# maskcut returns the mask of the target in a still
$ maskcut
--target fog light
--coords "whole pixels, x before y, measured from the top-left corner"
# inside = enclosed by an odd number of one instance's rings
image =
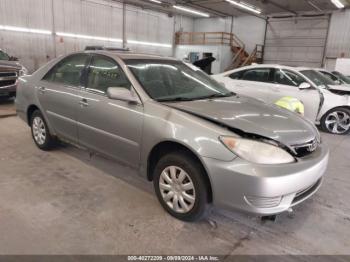
[[[244,198],[246,202],[250,205],[254,207],[261,208],[270,208],[275,207],[279,205],[282,199],[282,197],[281,196],[277,197],[270,197],[272,198],[266,197],[247,196],[244,197]]]

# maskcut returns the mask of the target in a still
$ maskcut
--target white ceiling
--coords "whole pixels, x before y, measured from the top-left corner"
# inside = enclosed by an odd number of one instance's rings
[[[172,5],[177,4],[190,7],[199,11],[209,12],[211,16],[239,16],[253,13],[248,11],[244,11],[223,0],[161,0],[163,4],[157,4],[147,0],[115,0],[115,1],[128,3],[147,8],[165,12],[170,14],[182,13],[172,7]],[[331,0],[240,0],[246,3],[256,6],[262,10],[262,15],[265,16],[278,13],[283,13],[293,15],[303,12],[318,11],[316,12],[328,11],[337,9],[331,2]],[[340,0],[346,7],[350,7],[350,0]],[[188,15],[188,13],[183,13]]]

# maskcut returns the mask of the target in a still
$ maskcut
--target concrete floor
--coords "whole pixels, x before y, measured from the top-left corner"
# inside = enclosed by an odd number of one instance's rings
[[[29,128],[16,117],[0,118],[0,254],[213,254],[217,255],[248,254],[350,254],[350,156],[350,137],[323,134],[323,139],[331,148],[330,165],[323,185],[316,195],[296,208],[294,217],[290,218],[285,214],[279,216],[277,222],[261,222],[258,218],[239,213],[233,213],[220,210],[214,210],[207,221],[196,223],[184,223],[172,218],[163,211],[153,193],[152,185],[132,174],[129,169],[107,159],[96,157],[90,160],[86,152],[71,146],[63,146],[54,151],[48,153],[38,150],[32,141]]]
[[[13,101],[13,99],[8,99],[0,96],[0,118],[12,116],[16,115],[16,112],[15,107]]]

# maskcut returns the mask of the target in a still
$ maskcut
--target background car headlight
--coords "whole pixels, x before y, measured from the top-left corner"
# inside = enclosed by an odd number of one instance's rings
[[[219,139],[225,146],[235,154],[241,158],[254,163],[263,164],[280,164],[291,163],[295,162],[295,158],[284,150],[276,146],[265,143],[252,140],[225,136],[221,136]]]

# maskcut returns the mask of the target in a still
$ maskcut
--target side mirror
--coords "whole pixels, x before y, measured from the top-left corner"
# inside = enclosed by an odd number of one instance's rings
[[[18,61],[20,60],[16,57],[12,56],[9,58],[9,61]]]
[[[311,88],[311,85],[309,83],[305,82],[304,82],[300,84],[299,87],[300,90],[307,89]]]
[[[119,100],[135,104],[139,104],[139,100],[136,94],[135,94],[131,91],[123,87],[111,87],[107,89],[107,94],[108,98],[115,100]]]

